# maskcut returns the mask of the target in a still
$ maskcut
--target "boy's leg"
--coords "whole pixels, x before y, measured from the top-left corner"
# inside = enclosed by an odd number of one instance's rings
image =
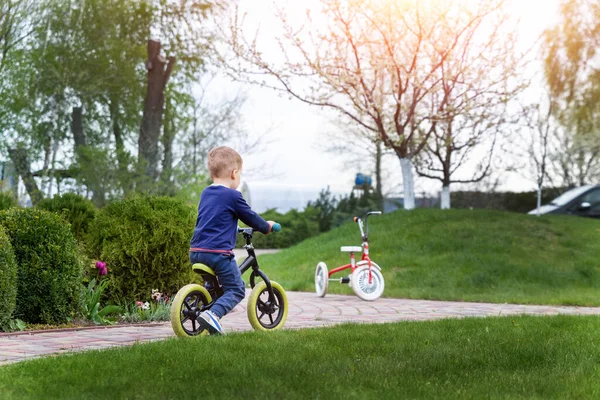
[[[198,321],[207,327],[211,333],[223,333],[222,329],[218,320],[234,308],[245,296],[245,286],[233,255],[206,253],[190,253],[190,260],[194,263],[202,263],[211,267],[215,272],[218,277],[224,293],[215,303],[210,310],[199,315]]]
[[[216,254],[217,261],[212,267],[216,274],[223,289],[223,294],[210,309],[219,318],[221,318],[231,311],[234,307],[242,301],[245,296],[245,284],[241,277],[239,269],[233,255],[220,254]]]

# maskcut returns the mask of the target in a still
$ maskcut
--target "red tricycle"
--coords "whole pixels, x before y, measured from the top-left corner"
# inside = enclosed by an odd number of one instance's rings
[[[350,263],[336,268],[328,272],[327,266],[323,261],[317,264],[315,275],[315,286],[318,296],[323,297],[326,295],[329,281],[335,281],[345,284],[349,284],[357,296],[364,300],[371,301],[375,300],[382,295],[384,288],[384,279],[381,273],[381,268],[369,258],[368,231],[368,217],[371,215],[381,215],[382,211],[371,211],[364,216],[365,224],[364,228],[362,219],[358,217],[354,217],[354,221],[358,224],[363,242],[361,246],[342,246],[340,251],[350,253]],[[349,276],[340,278],[331,278],[332,274],[351,268],[351,272]],[[362,252],[362,256],[360,261],[356,262],[354,253]]]

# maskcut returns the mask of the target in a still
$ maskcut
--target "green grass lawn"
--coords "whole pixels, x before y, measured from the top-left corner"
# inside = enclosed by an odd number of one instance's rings
[[[0,399],[114,399],[263,398],[374,398],[444,398],[472,399],[489,398],[599,398],[600,391],[600,317],[560,317],[511,317],[400,323],[379,325],[342,325],[337,327],[268,333],[249,333],[184,340],[170,340],[102,351],[92,351],[36,360],[0,367]]]
[[[400,211],[370,218],[370,234],[371,256],[382,268],[386,283],[384,297],[501,302],[582,305],[600,305],[600,221],[566,216],[541,217],[505,212],[477,210],[416,210],[409,212]],[[349,256],[340,252],[341,245],[360,245],[361,240],[357,225],[352,222],[276,254],[260,256],[260,263],[271,279],[278,281],[288,290],[314,291],[314,270],[319,261],[325,261],[329,269],[349,262]],[[347,285],[331,282],[329,293],[353,293]]]

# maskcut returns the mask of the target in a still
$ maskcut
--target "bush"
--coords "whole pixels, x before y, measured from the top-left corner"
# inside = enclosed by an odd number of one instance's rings
[[[16,198],[12,193],[8,192],[0,192],[0,211],[2,210],[6,210],[18,206],[18,202]]]
[[[493,209],[522,213],[526,213],[536,208],[537,204],[537,191],[523,192],[487,192],[465,191],[451,192],[451,202],[452,208],[461,209],[459,208]],[[545,188],[542,192],[542,204],[546,204],[569,189],[563,188]]]
[[[96,209],[92,202],[82,196],[72,193],[66,193],[62,195],[56,195],[52,198],[44,199],[37,204],[38,208],[60,214],[64,218],[71,224],[71,229],[76,238],[82,243],[85,239],[91,222],[95,217]]]
[[[5,326],[9,323],[16,306],[17,284],[17,266],[12,246],[9,238],[6,234],[4,228],[0,225],[0,327]]]
[[[136,197],[112,203],[99,211],[90,228],[89,245],[90,257],[106,262],[110,284],[107,289],[108,297],[115,302],[133,301],[150,297],[153,287],[165,293],[173,294],[183,285],[189,283],[191,272],[189,261],[189,245],[195,222],[195,210],[185,205],[182,200],[157,196],[136,196]]]
[[[57,215],[42,210],[14,208],[10,210],[0,212],[0,225],[4,226],[12,244],[17,264],[17,292],[15,316],[30,323],[58,324],[67,322],[69,317],[73,317],[79,310],[79,300],[82,272],[82,266],[79,256],[77,243],[67,223]]]

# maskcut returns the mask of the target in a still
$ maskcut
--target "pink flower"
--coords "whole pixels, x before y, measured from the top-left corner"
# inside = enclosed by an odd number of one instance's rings
[[[136,301],[135,303],[138,308],[142,308],[144,305],[144,303],[140,301]]]
[[[98,270],[99,275],[105,275],[107,274],[107,270],[106,263],[101,261],[96,261],[96,267]]]

